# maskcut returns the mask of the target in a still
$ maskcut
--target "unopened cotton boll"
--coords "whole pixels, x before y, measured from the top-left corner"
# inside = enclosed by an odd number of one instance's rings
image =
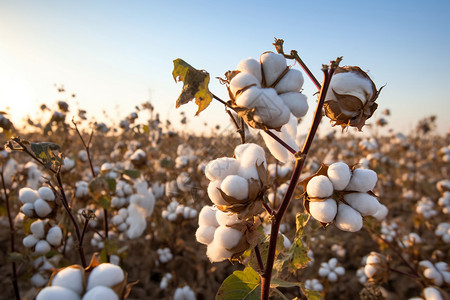
[[[82,268],[72,267],[66,267],[60,271],[53,277],[51,285],[54,286],[59,286],[73,291],[79,295],[81,295],[84,289],[83,279],[84,275],[84,271]]]
[[[351,170],[350,169],[347,164],[346,164],[342,162],[338,162],[332,164],[328,167],[327,174],[328,177],[333,184],[334,189],[339,191],[345,189],[349,183],[352,176]]]
[[[317,175],[319,176],[315,176],[308,182],[306,190],[308,194],[310,197],[321,198],[326,198],[331,196],[333,192],[333,185],[331,181],[326,176],[322,175]]]
[[[38,238],[44,238],[45,234],[45,222],[41,220],[36,220],[38,221],[33,222],[30,227],[30,231]]]
[[[64,288],[59,286],[48,286],[41,290],[38,295],[37,294],[36,300],[62,300],[60,299],[69,300],[80,300],[80,297],[76,293],[69,289]]]
[[[50,188],[46,187],[41,187],[40,189],[39,187],[38,193],[40,198],[47,201],[53,201],[55,200],[55,196],[53,192]]]
[[[200,212],[199,217],[199,225],[202,226],[211,226],[218,227],[219,223],[217,222],[216,215],[217,209],[216,209],[211,206],[204,206]]]
[[[232,256],[232,253],[217,242],[214,241],[208,245],[206,253],[211,262],[219,262],[229,258]]]
[[[231,249],[237,245],[242,237],[242,232],[237,230],[230,227],[223,226],[219,226],[216,230],[214,236],[214,241],[218,243],[227,249]]]
[[[299,92],[303,86],[304,80],[302,72],[296,69],[289,69],[288,71],[278,83],[274,87],[276,91],[280,94],[290,92]]]
[[[228,175],[236,174],[238,171],[240,166],[238,161],[236,159],[228,157],[222,157],[209,162],[205,168],[205,173],[206,177],[210,180],[220,180],[224,179]]]
[[[217,189],[221,187],[222,180],[213,180],[215,181],[211,181],[208,186],[207,192],[210,199],[215,205],[228,205],[228,204],[223,198],[221,195],[220,191]]]
[[[95,286],[90,290],[83,296],[82,300],[95,300],[102,299],[115,300],[119,300],[118,296],[111,288],[103,286]]]
[[[111,287],[123,281],[124,279],[124,272],[120,267],[110,263],[103,263],[94,268],[90,274],[88,279],[87,288],[88,291],[96,286],[100,286]]]
[[[266,86],[271,86],[287,68],[287,64],[286,59],[283,55],[270,52],[265,52],[260,57],[260,61],[262,65],[263,72],[266,84]]]
[[[49,244],[55,247],[59,246],[61,244],[62,238],[62,231],[60,227],[58,226],[52,226],[47,233],[46,239]]]
[[[366,193],[350,193],[345,195],[344,194],[344,199],[350,206],[356,210],[363,216],[371,215],[375,214],[378,210],[380,206],[380,204],[376,198]]]
[[[26,187],[25,188],[21,188],[19,191],[19,200],[23,203],[32,203],[37,199],[39,198],[39,194],[34,190],[30,188]]]
[[[222,182],[220,187],[223,192],[229,196],[234,198],[238,200],[244,200],[248,198],[248,181],[242,177],[237,175],[228,175]]]
[[[34,203],[34,208],[36,213],[39,217],[43,218],[50,214],[52,211],[52,209],[46,201],[42,199],[37,199]]]
[[[251,74],[243,72],[241,72],[234,76],[230,82],[230,89],[233,95],[238,96],[237,93],[243,89],[252,86],[260,87],[260,84],[256,77]]]
[[[37,238],[32,234],[25,237],[22,242],[25,247],[30,248],[34,247],[39,240],[38,238]]]
[[[336,227],[344,231],[354,232],[359,231],[362,227],[363,223],[361,214],[350,206],[343,203],[338,204],[338,211],[335,222]]]
[[[305,116],[308,110],[309,106],[307,102],[307,98],[304,94],[297,92],[288,92],[279,95],[281,99],[282,99],[284,103],[290,110],[293,115],[297,118],[301,118]]]
[[[324,223],[328,223],[333,221],[337,213],[337,204],[335,200],[330,198],[323,201],[313,201],[309,202],[309,211],[312,216],[317,220]]]
[[[365,192],[373,190],[377,182],[378,178],[377,179],[377,174],[375,171],[368,169],[354,169],[353,172],[352,176],[348,185],[345,189],[345,190],[350,191]]]
[[[35,246],[35,250],[34,254],[37,255],[43,255],[47,253],[51,250],[51,247],[49,243],[45,240],[41,240],[37,242]]]
[[[215,232],[217,227],[213,226],[209,226],[203,225],[204,226],[199,226],[196,232],[196,237],[197,241],[203,244],[209,244],[213,241]]]

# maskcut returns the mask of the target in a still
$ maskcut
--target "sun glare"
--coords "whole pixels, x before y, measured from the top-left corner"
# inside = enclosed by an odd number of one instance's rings
[[[31,91],[27,84],[19,78],[14,76],[7,77],[5,74],[0,74],[0,111],[4,111],[8,113],[13,122],[17,124],[21,120],[28,114],[32,112],[35,108],[33,104],[33,99]]]

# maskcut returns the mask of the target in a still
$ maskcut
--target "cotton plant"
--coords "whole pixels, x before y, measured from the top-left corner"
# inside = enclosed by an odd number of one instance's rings
[[[314,278],[315,279],[309,279],[305,280],[305,287],[306,289],[315,291],[322,292],[324,289],[323,285],[321,284],[319,280]]]
[[[421,215],[426,219],[429,219],[437,215],[438,213],[435,209],[435,203],[428,197],[423,197],[417,202],[416,207],[416,212]]]
[[[160,289],[164,290],[168,288],[169,284],[173,277],[171,273],[166,273],[161,280],[160,285]]]
[[[55,202],[55,195],[51,189],[47,187],[43,186],[36,190],[26,187],[19,189],[19,199],[22,204],[21,211],[27,216],[31,218],[44,218],[48,216],[53,212],[56,205]]]
[[[33,255],[44,255],[48,253],[53,248],[57,248],[61,244],[63,235],[60,227],[56,225],[51,226],[47,220],[37,220],[30,224],[30,229],[31,233],[24,238],[22,242],[25,247],[33,250]]]
[[[170,248],[165,247],[167,248],[161,248],[157,250],[158,257],[159,262],[163,263],[163,264],[167,263],[173,259],[173,255],[170,249]]]
[[[179,217],[180,216],[185,219],[192,219],[197,217],[198,213],[194,208],[180,204],[176,200],[172,200],[167,207],[167,208],[162,211],[162,217],[172,222],[176,221]]]
[[[423,275],[432,283],[437,286],[447,285],[450,284],[450,272],[448,264],[445,262],[439,262],[433,263],[428,260],[424,260],[419,262],[419,264],[423,271]]]

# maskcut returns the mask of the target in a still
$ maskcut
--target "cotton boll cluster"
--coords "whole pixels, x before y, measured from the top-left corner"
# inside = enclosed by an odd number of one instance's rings
[[[341,245],[337,244],[333,244],[331,247],[331,251],[337,256],[343,258],[345,257],[346,253],[346,249]]]
[[[177,186],[180,191],[184,192],[188,192],[192,189],[193,185],[191,181],[191,179],[189,173],[185,172],[182,172],[177,176],[176,180]]]
[[[413,247],[417,245],[422,243],[422,240],[420,236],[416,233],[412,232],[407,235],[404,235],[401,241],[399,241],[399,246],[402,247],[408,248]]]
[[[187,144],[179,144],[177,148],[177,157],[175,160],[175,167],[178,169],[182,168],[186,166],[191,162],[196,162],[197,158],[193,149]]]
[[[450,162],[450,144],[449,146],[443,147],[438,150],[439,155],[440,155],[443,162]]]
[[[172,222],[177,220],[179,216],[182,216],[182,218],[187,219],[191,219],[197,217],[198,213],[194,208],[180,204],[175,200],[173,200],[167,207],[166,209],[162,211],[162,217]]]
[[[337,162],[328,166],[323,164],[321,168],[315,175],[304,180],[303,185],[306,192],[306,200],[307,208],[312,217],[323,223],[330,223],[334,221],[335,225],[341,230],[353,232],[360,230],[363,224],[363,216],[372,216],[378,220],[384,219],[388,212],[386,206],[380,204],[372,191],[376,184],[377,180],[377,175],[374,171],[367,169],[355,169],[351,170],[347,164],[341,162]]]
[[[163,263],[164,264],[172,260],[173,259],[173,255],[171,252],[170,248],[159,248],[161,249],[157,249],[157,253],[159,258],[159,262]]]
[[[252,58],[245,59],[239,63],[236,72],[230,72],[234,75],[228,77],[229,83],[229,90],[233,97],[232,102],[238,109],[253,110],[252,114],[244,114],[247,123],[254,128],[279,128],[288,122],[291,113],[297,118],[301,118],[306,114],[308,107],[305,94],[300,93],[304,80],[302,73],[298,70],[289,68],[283,55],[270,52],[262,53],[259,61]]]
[[[381,225],[381,237],[388,242],[392,242],[397,236],[398,223],[392,222],[389,223],[385,221],[383,221]]]
[[[438,212],[434,209],[435,205],[435,203],[428,197],[423,197],[417,202],[416,207],[416,212],[421,215],[426,219],[429,219],[437,215]]]
[[[156,200],[162,197],[165,193],[165,185],[161,183],[157,182],[153,182],[151,186],[151,190]]]
[[[390,262],[389,258],[388,258],[381,254],[376,252],[371,252],[367,257],[365,261],[364,273],[370,282],[376,283],[378,284],[385,281],[389,278],[389,266]]]
[[[196,300],[196,297],[194,292],[190,287],[186,285],[185,287],[179,288],[176,289],[174,295],[173,300]]]
[[[35,270],[33,275],[30,279],[30,281],[34,286],[39,288],[42,287],[48,283],[51,274],[56,265],[57,265],[62,257],[61,255],[56,255],[49,259],[44,256],[40,256],[33,260],[32,263],[34,270]]]
[[[443,241],[448,244],[450,243],[450,224],[446,222],[443,222],[439,224],[435,230],[435,234],[441,238],[442,240]]]
[[[133,166],[138,168],[143,166],[147,164],[148,161],[147,156],[147,155],[144,150],[140,149],[137,149],[129,158],[129,159],[133,165]]]
[[[78,199],[83,199],[87,197],[88,197],[89,193],[88,182],[84,181],[79,181],[75,183],[76,188],[75,193],[75,197],[80,198]]]
[[[318,272],[319,276],[327,278],[329,282],[335,282],[337,281],[339,276],[343,276],[345,274],[345,270],[342,266],[338,266],[338,261],[336,258],[332,258],[327,262],[322,262]]]
[[[21,211],[27,216],[31,218],[37,217],[40,218],[45,218],[51,214],[55,206],[55,196],[53,192],[50,188],[46,187],[40,187],[37,191],[27,187],[20,189],[19,194],[19,199],[22,203]]]
[[[450,192],[446,191],[448,192],[444,192],[442,196],[438,199],[438,203],[441,207],[442,205],[442,209],[445,214],[450,214]]]
[[[62,238],[62,231],[60,227],[56,225],[51,227],[46,221],[42,220],[37,220],[32,223],[30,227],[31,234],[26,236],[23,240],[23,245],[28,248],[34,249],[33,254],[36,255],[45,255],[50,251],[52,247],[57,247],[61,244]]]
[[[423,275],[435,285],[437,286],[441,286],[444,284],[450,284],[450,271],[446,262],[438,262],[433,264],[433,263],[427,260],[423,260],[425,261],[420,261],[419,265],[422,267],[423,271]]]
[[[305,287],[306,289],[315,291],[322,292],[323,290],[323,286],[318,279],[307,279],[305,282]]]
[[[167,289],[168,286],[170,281],[171,281],[173,276],[172,275],[171,273],[166,273],[168,274],[165,274],[161,280],[160,285],[160,289],[164,290]]]
[[[64,172],[68,172],[75,168],[75,160],[68,157],[65,157],[63,161],[63,166],[62,164],[61,171]]]
[[[24,165],[24,170],[26,171],[27,177],[27,186],[32,189],[36,190],[38,187],[44,180],[42,176],[43,174],[39,168],[34,162],[30,161]]]

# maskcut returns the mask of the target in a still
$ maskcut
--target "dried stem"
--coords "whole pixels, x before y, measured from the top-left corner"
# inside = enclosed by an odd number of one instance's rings
[[[4,197],[6,203],[6,207],[9,225],[10,235],[10,249],[11,253],[15,253],[15,232],[14,225],[11,214],[9,203],[9,198],[4,178],[4,164],[3,162],[2,167],[1,172],[0,172]],[[17,273],[16,263],[12,260],[12,282],[15,294],[16,300],[20,300],[20,294],[18,286]]]
[[[264,266],[261,255],[259,248],[259,247],[257,244],[255,247],[255,255],[257,259],[258,265],[260,269],[260,272],[263,272],[264,270]]]

